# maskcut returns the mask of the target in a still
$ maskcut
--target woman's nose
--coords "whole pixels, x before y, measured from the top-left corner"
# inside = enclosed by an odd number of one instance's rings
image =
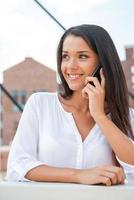
[[[72,58],[72,59],[69,60],[67,64],[68,69],[69,68],[73,68],[72,69],[78,68],[78,64],[76,60]]]

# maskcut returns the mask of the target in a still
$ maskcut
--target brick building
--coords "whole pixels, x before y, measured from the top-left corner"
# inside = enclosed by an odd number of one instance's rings
[[[129,101],[131,106],[134,107],[134,99],[133,100],[132,96],[134,97],[134,46],[128,46],[125,48],[126,58],[123,62],[122,60],[122,65],[125,75],[127,81],[127,85],[130,93],[130,96]]]
[[[44,91],[55,92],[56,90],[56,72],[31,58],[26,58],[24,61],[12,67],[5,71],[4,72],[4,79],[3,85],[19,104],[22,108],[23,108],[28,98],[32,93],[40,91]],[[2,144],[5,145],[9,145],[11,142],[16,131],[21,114],[21,113],[18,109],[7,96],[3,93],[2,94],[2,108],[3,106],[2,113]]]

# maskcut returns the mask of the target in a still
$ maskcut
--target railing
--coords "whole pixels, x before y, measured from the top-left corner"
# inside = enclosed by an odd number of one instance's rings
[[[3,200],[25,200],[31,200],[29,199],[36,200],[133,200],[134,198],[134,184],[129,184],[114,186],[100,186],[82,185],[78,184],[58,183],[49,183],[43,182],[45,183],[29,182],[1,182],[0,185],[0,199]]]
[[[1,83],[0,85],[1,91],[3,91],[10,100],[16,105],[20,112],[21,111],[22,113],[23,109],[22,108],[18,103],[11,95],[7,90]]]

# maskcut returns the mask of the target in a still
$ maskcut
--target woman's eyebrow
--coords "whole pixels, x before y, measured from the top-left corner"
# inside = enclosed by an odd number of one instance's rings
[[[83,50],[79,51],[76,52],[80,53],[89,53],[89,51],[87,50]]]
[[[89,51],[87,50],[79,50],[81,51],[77,51],[77,53],[89,53]],[[65,50],[61,51],[64,53],[68,53],[69,52]]]

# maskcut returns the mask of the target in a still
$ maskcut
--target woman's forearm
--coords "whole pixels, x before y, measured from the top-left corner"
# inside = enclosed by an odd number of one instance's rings
[[[32,169],[26,174],[25,178],[30,179],[28,180],[44,182],[46,181],[49,182],[61,182],[72,183],[91,184],[103,184],[107,185],[120,184],[124,183],[125,175],[122,169],[123,168],[121,168],[114,166],[101,166],[89,169],[76,169],[64,168],[60,168],[52,167],[44,165],[41,165]]]
[[[113,150],[120,160],[121,160],[129,164],[130,164],[134,165],[134,145],[130,139],[112,122],[107,116],[104,116],[96,118],[96,121],[97,123],[101,129],[103,133],[106,137]]]
[[[62,168],[52,167],[45,165],[42,165],[38,166],[30,170],[25,176],[25,178],[26,178],[33,181],[38,181],[43,182],[41,181],[56,182],[68,182],[77,183],[77,171],[79,170],[75,169],[67,168]]]

